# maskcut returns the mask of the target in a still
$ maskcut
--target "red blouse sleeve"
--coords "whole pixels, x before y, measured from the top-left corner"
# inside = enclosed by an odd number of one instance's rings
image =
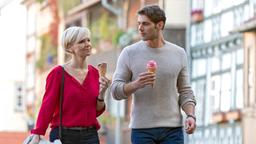
[[[60,86],[61,78],[61,74],[62,70],[61,66],[56,66],[48,75],[46,81],[45,92],[42,101],[41,107],[38,115],[35,129],[34,129],[30,132],[34,134],[44,135],[47,129],[49,124],[52,119],[55,110],[59,105]]]

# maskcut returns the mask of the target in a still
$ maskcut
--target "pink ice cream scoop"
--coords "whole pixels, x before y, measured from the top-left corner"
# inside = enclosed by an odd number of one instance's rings
[[[150,68],[156,69],[157,68],[157,64],[154,60],[150,60],[151,61],[148,61],[147,66],[148,70]]]
[[[147,67],[147,71],[149,72],[156,73],[157,68],[157,64],[154,60],[150,60],[149,62],[148,60]],[[154,87],[154,84],[152,84],[152,87]]]

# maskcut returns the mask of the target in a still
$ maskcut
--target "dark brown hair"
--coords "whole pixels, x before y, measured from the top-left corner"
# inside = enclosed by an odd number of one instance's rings
[[[165,12],[157,5],[149,5],[147,6],[146,6],[140,9],[137,13],[139,15],[143,15],[147,16],[150,20],[156,24],[157,23],[161,21],[163,21],[165,25],[166,19]]]

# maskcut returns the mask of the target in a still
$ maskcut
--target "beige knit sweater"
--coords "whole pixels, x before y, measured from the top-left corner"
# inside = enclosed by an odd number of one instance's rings
[[[117,64],[116,70],[113,77],[113,81],[111,87],[111,93],[114,98],[118,100],[125,99],[128,97],[124,94],[123,88],[124,84],[133,81],[137,78],[139,74],[146,71],[146,65],[149,60],[156,60],[158,67],[156,74],[156,79],[154,88],[147,86],[143,88],[138,90],[133,94],[132,99],[132,104],[131,119],[129,127],[132,128],[143,128],[166,127],[177,127],[182,126],[182,122],[181,107],[189,102],[195,104],[197,104],[189,82],[189,77],[187,69],[187,58],[186,53],[183,48],[170,43],[166,41],[163,47],[159,48],[151,48],[146,45],[144,41],[140,41],[125,48],[124,48],[119,57]]]

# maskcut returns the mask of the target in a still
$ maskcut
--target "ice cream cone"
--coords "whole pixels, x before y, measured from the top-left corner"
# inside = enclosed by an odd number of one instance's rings
[[[147,64],[147,71],[150,72],[154,73],[155,74],[157,69],[157,65],[155,61],[154,60],[150,60]],[[154,88],[155,81],[152,85],[152,88]]]
[[[155,75],[156,71],[156,68],[154,67],[150,67],[146,69],[148,70],[146,71],[154,73]]]
[[[98,64],[98,67],[100,76],[105,76],[106,75],[107,67],[107,63],[102,63]]]

